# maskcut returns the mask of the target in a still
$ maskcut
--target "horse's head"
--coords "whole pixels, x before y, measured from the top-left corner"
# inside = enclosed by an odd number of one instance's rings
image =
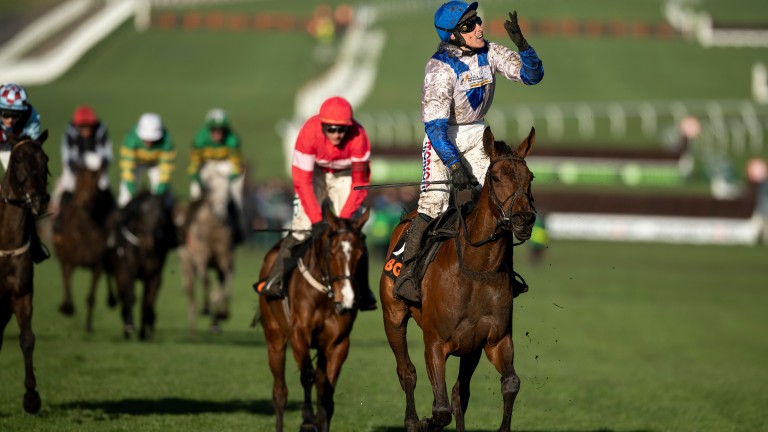
[[[365,250],[364,237],[361,231],[369,216],[368,209],[359,217],[352,220],[336,217],[331,209],[332,205],[328,199],[323,203],[323,213],[325,220],[329,223],[329,228],[321,239],[324,245],[328,282],[332,289],[332,293],[337,311],[341,312],[353,309],[355,301],[355,272]]]
[[[503,142],[496,141],[489,127],[485,129],[483,139],[484,149],[490,160],[485,182],[488,194],[489,205],[501,228],[511,231],[520,240],[529,240],[536,217],[531,190],[531,183],[534,176],[527,166],[525,158],[529,153],[535,141],[535,131],[533,127],[527,137],[514,151]]]
[[[3,201],[21,206],[29,210],[35,217],[43,214],[47,209],[49,198],[47,190],[47,183],[49,174],[48,167],[48,158],[42,147],[43,142],[47,139],[48,133],[46,129],[36,141],[25,136],[16,141],[12,137],[8,138],[11,148],[10,158],[2,189]]]
[[[147,191],[143,191],[131,200],[131,202],[122,210],[127,213],[121,219],[125,221],[125,225],[120,228],[125,239],[146,251],[167,251],[177,246],[176,230],[173,221],[173,211],[172,198],[168,193],[160,195],[152,195]]]

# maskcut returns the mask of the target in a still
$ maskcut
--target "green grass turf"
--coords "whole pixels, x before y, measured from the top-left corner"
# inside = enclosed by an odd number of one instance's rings
[[[765,248],[553,241],[541,266],[531,266],[525,247],[517,253],[516,267],[531,285],[531,291],[516,300],[514,315],[516,367],[523,383],[514,411],[513,426],[516,431],[756,431],[768,429],[765,415],[768,348],[764,336],[768,329]],[[62,296],[56,260],[50,260],[37,267],[34,320],[37,341],[35,365],[44,408],[38,417],[22,413],[23,370],[16,323],[11,322],[6,330],[0,364],[0,431],[221,431],[273,429],[270,376],[262,331],[248,328],[257,300],[249,285],[255,280],[262,254],[246,249],[239,252],[234,287],[234,310],[220,337],[206,333],[207,322],[201,318],[197,337],[186,336],[185,301],[181,291],[177,257],[171,254],[159,300],[156,340],[148,343],[122,340],[118,311],[107,310],[103,286],[98,295],[94,334],[84,334],[85,272],[78,272],[75,292],[77,316],[66,318],[55,310]],[[334,431],[400,431],[405,402],[394,369],[394,360],[384,336],[380,312],[360,314],[352,335],[352,348],[337,386]],[[498,375],[486,360],[482,360],[473,380],[467,424],[470,431],[497,430],[502,407]],[[409,335],[411,354],[418,371],[417,405],[421,416],[429,415],[432,398],[424,367],[421,333],[414,325]],[[300,422],[301,391],[296,364],[289,355],[287,373],[290,396],[285,428],[296,431]],[[454,384],[458,361],[451,359],[447,375],[448,387]],[[381,259],[373,262],[371,280],[377,280]]]

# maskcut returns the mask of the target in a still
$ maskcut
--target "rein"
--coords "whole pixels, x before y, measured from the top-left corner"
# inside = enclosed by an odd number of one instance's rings
[[[495,159],[490,163],[486,173],[486,177],[485,181],[489,189],[488,193],[490,203],[496,207],[500,215],[496,220],[496,225],[491,235],[483,239],[476,241],[472,241],[464,215],[460,208],[458,210],[458,217],[461,230],[463,234],[465,244],[474,247],[480,247],[487,244],[496,242],[499,240],[508,236],[510,232],[510,228],[511,214],[507,215],[504,207],[508,202],[510,210],[514,204],[523,194],[522,188],[518,187],[513,194],[502,201],[499,199],[493,186],[493,182],[490,177],[491,167],[496,163],[503,160],[512,160],[521,162],[526,165],[524,158],[512,155]],[[495,271],[478,271],[470,269],[464,265],[463,255],[459,233],[457,232],[455,238],[455,244],[459,266],[460,270],[475,277],[485,278],[489,273],[500,273]],[[458,192],[454,187],[453,192],[454,203],[458,202]],[[511,245],[513,248],[524,243],[525,241],[514,242],[514,236]]]

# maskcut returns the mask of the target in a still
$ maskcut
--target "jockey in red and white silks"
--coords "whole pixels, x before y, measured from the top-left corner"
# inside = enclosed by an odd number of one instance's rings
[[[364,128],[356,121],[351,119],[342,140],[338,144],[334,144],[324,130],[324,120],[320,114],[309,119],[299,132],[293,156],[292,169],[293,183],[296,196],[294,203],[294,216],[292,224],[293,236],[299,240],[305,239],[312,226],[322,220],[321,203],[326,197],[331,200],[339,217],[350,218],[359,209],[367,195],[367,190],[353,190],[357,186],[368,185],[370,180],[370,143]]]
[[[513,51],[501,45],[487,41],[485,47],[468,54],[459,47],[446,43],[441,43],[437,51],[427,63],[423,85],[422,116],[426,132],[423,144],[423,182],[448,180],[450,166],[459,161],[465,165],[481,187],[490,161],[482,149],[482,139],[484,128],[484,118],[492,103],[498,73],[510,80],[530,85],[537,83],[543,75],[543,66],[533,48],[520,52]],[[447,185],[424,185],[419,200],[419,212],[434,218],[446,210],[449,201]]]

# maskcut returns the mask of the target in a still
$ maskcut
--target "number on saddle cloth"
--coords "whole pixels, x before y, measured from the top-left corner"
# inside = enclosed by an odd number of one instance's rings
[[[458,213],[456,207],[449,207],[446,211],[430,223],[425,231],[426,234],[421,252],[416,258],[417,264],[417,278],[421,281],[429,265],[434,259],[439,248],[443,241],[454,237],[458,231]],[[406,235],[402,235],[392,252],[385,263],[384,270],[384,274],[394,281],[399,275],[402,269],[403,264]]]

